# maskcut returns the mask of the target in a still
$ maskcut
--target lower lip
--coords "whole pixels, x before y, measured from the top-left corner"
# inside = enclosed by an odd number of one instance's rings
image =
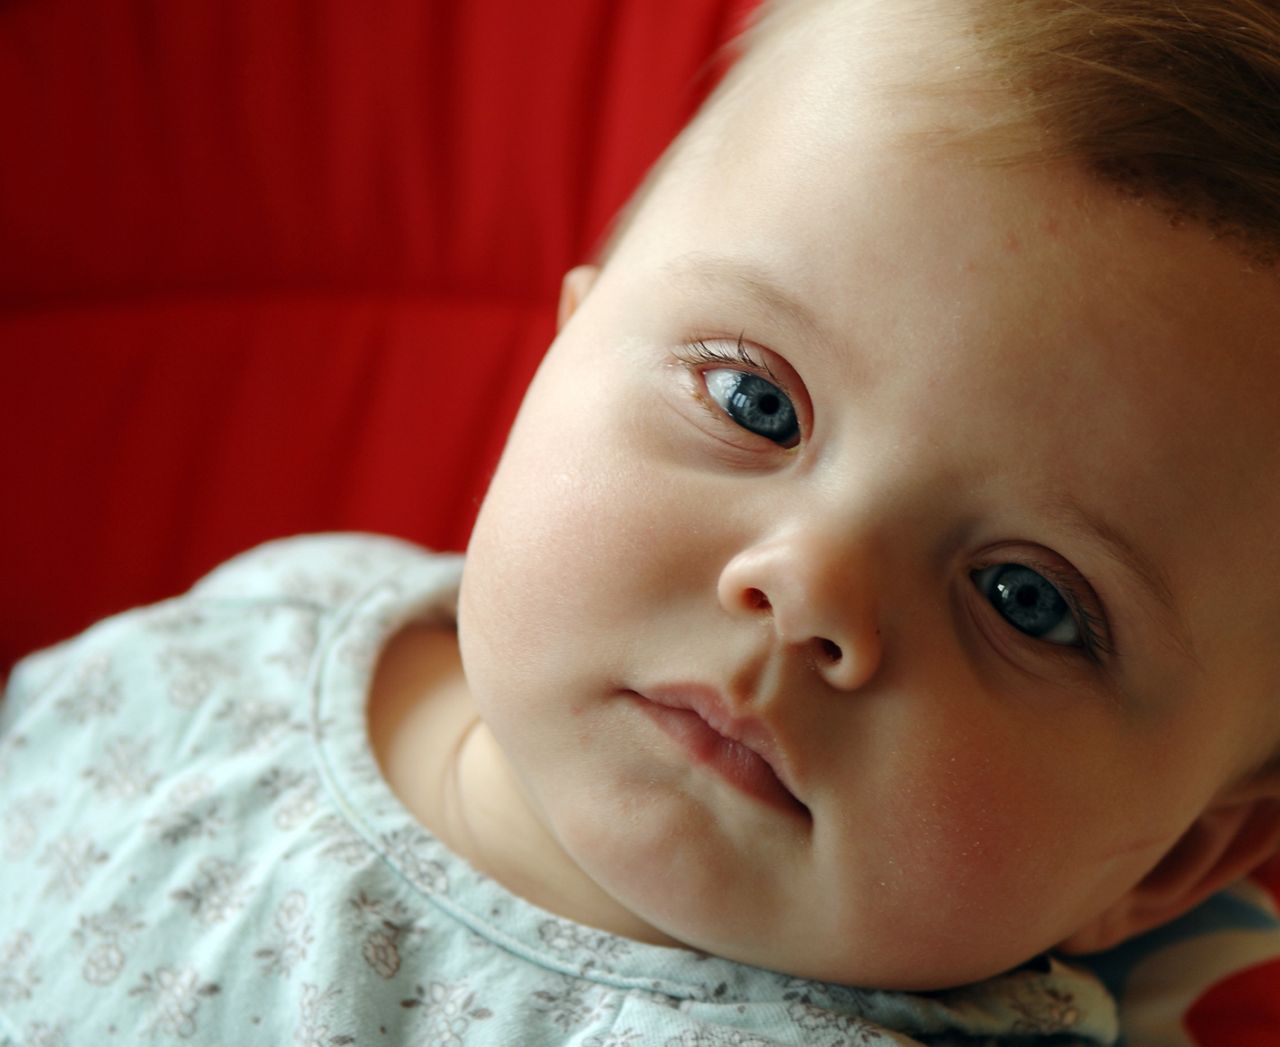
[[[774,808],[794,816],[808,817],[808,811],[781,782],[769,764],[749,747],[719,734],[694,712],[660,705],[637,696],[638,703],[661,730],[680,745],[692,758],[695,763],[707,767],[740,791]]]

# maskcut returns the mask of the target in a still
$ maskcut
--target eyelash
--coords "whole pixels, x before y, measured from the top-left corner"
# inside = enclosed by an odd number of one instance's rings
[[[715,348],[702,339],[696,339],[688,343],[677,347],[675,354],[677,358],[688,364],[722,364],[734,367],[744,367],[754,373],[767,375],[771,381],[778,384],[779,380],[767,362],[758,360],[751,354],[744,344],[745,332],[740,334],[735,341],[733,352]]]
[[[1078,625],[1081,637],[1080,645],[1057,645],[1024,637],[1038,651],[1050,657],[1084,657],[1096,665],[1101,665],[1105,657],[1113,655],[1115,651],[1106,622],[1107,618],[1099,599],[1088,584],[1079,575],[1030,557],[1024,557],[1005,560],[995,557],[975,568],[974,573],[1002,563],[1011,563],[1023,566],[1040,575],[1058,590]],[[1086,605],[1087,601],[1098,605],[1098,613],[1093,613]],[[1020,631],[1002,619],[1000,623],[1015,633]],[[979,591],[988,610],[1000,617]],[[1081,588],[1088,589],[1088,600],[1081,596]]]
[[[1082,586],[1090,591],[1089,602],[1101,603],[1086,582],[1074,574],[1033,559],[1006,561],[1019,564],[1039,574],[1056,588],[1066,603],[1080,630],[1081,640],[1079,646],[1065,646],[1036,641],[1028,636],[1022,638],[1049,656],[1082,657],[1099,666],[1105,657],[1115,654],[1104,612],[1092,613],[1079,593]],[[688,366],[718,365],[744,369],[765,376],[782,389],[784,385],[766,361],[758,359],[746,348],[744,331],[734,341],[732,350],[716,347],[701,338],[677,346],[672,355]],[[1004,561],[993,560],[974,569],[978,571]],[[1017,633],[1012,625],[1002,622],[1005,627]]]
[[[778,376],[763,356],[753,352],[745,342],[745,333],[740,333],[732,343],[722,338],[696,338],[687,343],[677,345],[671,351],[674,358],[687,368],[701,385],[705,380],[702,376],[706,371],[723,368],[752,374],[773,384],[789,399],[799,418],[800,409],[796,398],[788,388],[786,381]],[[697,402],[718,424],[729,424],[738,434],[744,431],[731,422],[722,407],[714,402],[705,388],[700,388],[696,395]],[[774,444],[776,449],[794,449],[790,446]]]
[[[1050,573],[1043,570],[1039,572],[1056,587],[1068,605],[1079,626],[1081,635],[1081,653],[1095,663],[1100,663],[1104,657],[1114,653],[1103,614],[1092,614],[1078,594],[1077,586],[1057,572]]]

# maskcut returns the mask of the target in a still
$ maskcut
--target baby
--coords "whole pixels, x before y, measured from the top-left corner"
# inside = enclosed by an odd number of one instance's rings
[[[559,334],[528,392],[462,563],[383,538],[333,537],[278,542],[223,566],[182,599],[114,619],[18,668],[0,715],[0,798],[9,828],[0,885],[0,1042],[652,1044],[1113,1042],[1116,1015],[1098,981],[1052,955],[1094,953],[1169,921],[1251,870],[1280,846],[1280,595],[1280,286],[1276,278],[1280,16],[1260,2],[779,0],[756,21],[742,58],[629,206],[600,263],[565,277]]]

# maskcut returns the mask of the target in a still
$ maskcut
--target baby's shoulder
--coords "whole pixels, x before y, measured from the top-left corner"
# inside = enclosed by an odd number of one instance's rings
[[[444,570],[456,569],[457,556],[436,554],[407,541],[389,536],[361,533],[326,533],[303,535],[269,541],[236,556],[214,569],[193,587],[190,594],[199,599],[263,600],[284,599],[330,607],[346,602],[355,593],[377,581],[434,561]]]
[[[247,661],[250,649],[271,646],[278,632],[293,635],[303,624],[341,612],[375,589],[403,582],[424,600],[447,605],[452,599],[462,567],[460,555],[434,553],[404,540],[371,534],[331,533],[276,539],[240,554],[218,566],[184,594],[153,605],[131,609],[99,621],[77,636],[25,657],[11,671],[0,707],[0,734],[37,695],[98,666],[148,666],[159,658],[167,664],[198,649],[222,664],[238,651]]]

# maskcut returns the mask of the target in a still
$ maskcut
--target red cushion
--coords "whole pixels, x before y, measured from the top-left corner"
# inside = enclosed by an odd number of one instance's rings
[[[388,0],[371,5],[208,0],[163,4],[76,0],[18,0],[0,6],[0,428],[0,551],[0,673],[18,654],[69,635],[103,614],[175,593],[229,554],[278,534],[343,527],[385,531],[460,548],[521,391],[549,338],[560,274],[589,256],[612,214],[711,83],[714,54],[751,0],[466,0]]]
[[[1274,1047],[1280,1040],[1280,992],[1275,991],[1280,984],[1280,958],[1244,970],[1218,983],[1191,1006],[1184,1017],[1184,1025],[1197,1047]]]
[[[271,536],[315,529],[369,529],[411,536],[440,548],[461,548],[503,435],[553,325],[549,306],[364,296],[347,298],[208,299],[94,307],[9,316],[0,325],[5,344],[22,346],[6,370],[17,378],[5,393],[4,423],[11,433],[5,488],[19,493],[4,520],[6,557],[0,633],[11,652],[60,638],[117,609],[172,594],[228,556]]]

